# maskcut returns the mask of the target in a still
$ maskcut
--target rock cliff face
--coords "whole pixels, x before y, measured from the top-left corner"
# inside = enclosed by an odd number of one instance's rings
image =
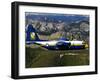
[[[48,40],[52,39],[56,39],[61,37],[65,37],[71,40],[75,39],[78,40],[84,40],[88,42],[89,40],[89,19],[90,18],[86,17],[81,16],[83,17],[77,16],[79,17],[74,16],[76,17],[72,16],[67,16],[69,17],[64,18],[61,20],[59,16],[59,18],[51,17],[53,18],[49,17],[45,17],[43,16],[39,18],[32,19],[33,16],[29,18],[26,17],[26,25],[31,24],[36,28],[40,37],[40,38],[45,39],[50,39]],[[65,19],[68,18],[70,19]]]

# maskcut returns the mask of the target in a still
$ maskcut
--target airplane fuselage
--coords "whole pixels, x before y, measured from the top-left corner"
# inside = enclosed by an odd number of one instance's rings
[[[53,40],[51,41],[35,41],[35,43],[45,46],[47,45],[52,46],[56,45],[58,42],[69,43],[71,43],[71,45],[78,45],[76,46],[81,45],[83,45],[83,41],[66,41],[60,40],[62,41]]]
[[[60,41],[55,40],[51,40],[49,41],[32,41],[33,43],[41,46],[47,49],[54,50],[60,50],[73,49],[83,49],[85,46],[84,41],[70,41],[58,40]]]

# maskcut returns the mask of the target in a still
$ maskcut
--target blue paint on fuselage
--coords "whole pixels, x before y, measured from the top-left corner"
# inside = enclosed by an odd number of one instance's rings
[[[70,46],[70,49],[84,49],[86,47],[83,45],[79,45],[81,46]]]
[[[57,46],[41,46],[49,50],[75,50],[84,49],[84,46],[72,46],[68,47],[64,46],[59,47]]]

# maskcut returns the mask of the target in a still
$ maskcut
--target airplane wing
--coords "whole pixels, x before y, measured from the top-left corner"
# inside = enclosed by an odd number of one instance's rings
[[[70,42],[66,42],[60,41],[61,42],[57,42],[56,46],[59,47],[70,47],[71,43]]]

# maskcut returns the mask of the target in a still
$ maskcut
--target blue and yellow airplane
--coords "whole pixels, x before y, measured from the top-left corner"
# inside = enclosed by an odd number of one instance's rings
[[[70,41],[66,38],[60,38],[57,40],[41,40],[38,36],[36,29],[35,29],[30,23],[26,29],[26,44],[35,44],[40,45],[40,46],[49,50],[64,50],[77,49],[85,49],[85,42],[83,41]]]

